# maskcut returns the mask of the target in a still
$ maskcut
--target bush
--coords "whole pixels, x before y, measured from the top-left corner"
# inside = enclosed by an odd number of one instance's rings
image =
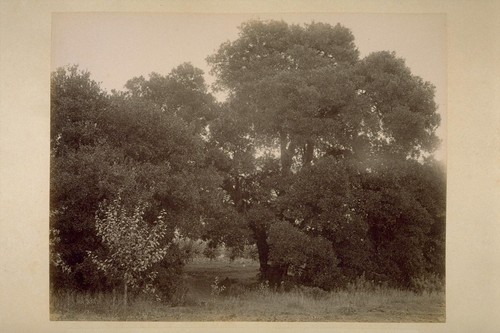
[[[331,290],[339,286],[340,278],[341,280],[340,270],[338,266],[339,261],[336,256],[331,243],[322,237],[311,237],[309,241],[306,245],[305,251],[307,256],[305,267],[300,277],[300,282],[306,285],[319,287],[326,290]]]
[[[444,278],[440,277],[436,274],[429,274],[421,276],[412,278],[411,282],[412,282],[410,289],[419,294],[426,292],[430,293],[435,292],[440,292],[444,291],[445,287],[445,283]]]
[[[330,290],[337,286],[337,281],[339,277],[338,260],[330,242],[323,238],[318,236],[314,237],[310,236],[286,222],[281,221],[275,224],[270,228],[268,241],[270,246],[270,258],[272,266],[280,268],[283,272],[282,281],[285,276],[291,276],[296,283],[320,288]]]

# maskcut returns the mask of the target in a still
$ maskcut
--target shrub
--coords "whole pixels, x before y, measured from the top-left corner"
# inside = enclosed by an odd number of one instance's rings
[[[283,279],[287,275],[291,276],[296,283],[318,287],[328,290],[333,289],[337,284],[336,280],[339,278],[338,261],[330,242],[319,236],[313,237],[296,228],[289,223],[282,221],[274,224],[270,229],[268,241],[270,246],[270,259],[274,265],[283,269],[284,273]]]
[[[442,292],[445,288],[445,284],[444,279],[436,274],[428,274],[417,277],[412,278],[411,283],[411,290],[419,294],[426,292],[430,293],[435,292]]]

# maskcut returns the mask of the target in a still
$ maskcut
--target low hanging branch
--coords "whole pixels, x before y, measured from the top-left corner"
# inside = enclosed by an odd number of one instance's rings
[[[92,252],[88,253],[92,260],[105,275],[122,283],[124,293],[123,297],[124,305],[127,305],[128,291],[129,287],[136,288],[143,285],[143,292],[151,292],[159,298],[152,283],[156,277],[157,272],[150,272],[151,267],[165,257],[168,247],[163,240],[166,235],[166,229],[165,212],[160,213],[155,222],[150,225],[143,218],[147,204],[141,203],[135,207],[132,213],[128,212],[119,198],[108,205],[101,204],[95,219],[96,233],[100,237],[106,251],[102,256]]]

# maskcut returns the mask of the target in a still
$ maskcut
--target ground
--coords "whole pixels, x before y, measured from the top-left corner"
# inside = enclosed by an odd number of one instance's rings
[[[186,266],[184,279],[188,290],[183,299],[182,305],[174,306],[157,303],[151,300],[135,300],[125,311],[118,302],[112,304],[109,295],[94,295],[70,294],[53,296],[51,303],[51,320],[75,320],[188,321],[337,321],[360,322],[445,322],[445,292],[437,292],[417,294],[411,292],[384,288],[369,290],[357,288],[347,291],[340,291],[328,293],[316,288],[303,288],[287,292],[273,291],[265,284],[261,284],[257,279],[258,263],[250,260],[238,260],[231,262],[226,259],[219,259],[214,261],[198,260]]]

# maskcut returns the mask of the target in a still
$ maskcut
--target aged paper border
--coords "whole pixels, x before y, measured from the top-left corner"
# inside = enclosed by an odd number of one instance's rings
[[[44,332],[158,332],[166,330],[188,332],[263,331],[362,332],[445,332],[494,331],[498,329],[500,308],[500,272],[498,261],[500,254],[500,221],[498,212],[500,177],[498,171],[500,163],[499,149],[499,64],[497,60],[500,49],[500,3],[495,1],[450,1],[359,1],[335,0],[227,1],[223,0],[159,1],[13,1],[5,0],[0,3],[0,76],[1,80],[0,111],[0,251],[0,330],[6,332],[29,331]],[[69,11],[109,11],[201,13],[337,12],[390,13],[443,13],[447,15],[448,65],[448,141],[447,308],[447,318],[445,324],[284,323],[223,323],[211,322],[191,323],[58,322],[49,322],[48,295],[48,229],[49,141],[49,93],[51,13]]]

